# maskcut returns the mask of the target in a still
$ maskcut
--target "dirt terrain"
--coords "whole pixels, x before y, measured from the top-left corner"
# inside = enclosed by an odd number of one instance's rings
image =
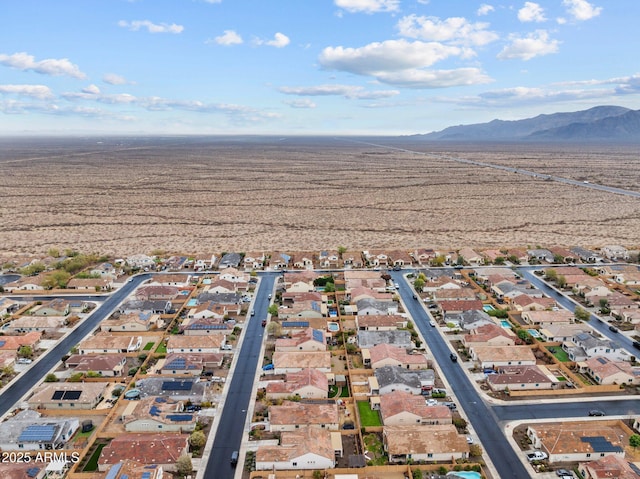
[[[536,172],[630,189],[640,189],[640,160],[637,147],[518,145],[458,145],[444,146],[406,141],[377,139],[376,144],[387,144],[413,151],[401,151],[348,140],[312,138],[174,138],[0,139],[0,248],[5,253],[42,253],[53,247],[119,255],[158,250],[187,253],[232,251],[317,250],[342,246],[353,249],[432,247],[436,248],[575,245],[594,246],[613,243],[636,247],[640,233],[640,203],[638,199],[452,161],[456,157],[525,168]]]

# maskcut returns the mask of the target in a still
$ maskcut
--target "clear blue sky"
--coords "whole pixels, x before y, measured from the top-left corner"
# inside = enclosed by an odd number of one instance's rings
[[[459,124],[526,118],[542,113],[579,110],[606,103],[640,109],[640,72],[638,48],[640,1],[570,0],[511,1],[429,0],[2,0],[0,7],[0,134],[28,133],[233,134],[403,134],[424,133]]]

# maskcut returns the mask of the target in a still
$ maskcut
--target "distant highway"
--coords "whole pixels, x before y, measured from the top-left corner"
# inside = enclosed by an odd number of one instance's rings
[[[375,147],[392,150],[424,156],[432,158],[453,161],[474,166],[490,168],[507,172],[528,176],[546,181],[553,181],[569,185],[593,189],[611,193],[640,198],[640,192],[582,181],[540,173],[533,171],[520,168],[516,168],[485,162],[432,153],[418,151],[386,145],[355,140],[345,140]]]

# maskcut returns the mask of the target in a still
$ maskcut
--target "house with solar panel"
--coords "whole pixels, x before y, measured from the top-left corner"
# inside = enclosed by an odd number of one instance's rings
[[[234,324],[229,322],[223,322],[219,319],[209,318],[200,319],[186,318],[180,326],[180,329],[185,336],[194,336],[219,335],[224,336],[229,334],[233,331]]]
[[[33,463],[17,463],[0,463],[0,476],[4,479],[41,479],[45,477],[46,471],[43,464],[34,465]]]
[[[279,252],[273,252],[268,256],[268,260],[267,270],[285,270],[288,268],[291,261],[291,256],[285,253]]]
[[[607,422],[597,421],[593,422],[586,421],[553,423],[545,423],[528,426],[526,434],[535,448],[547,453],[549,457],[549,462],[570,462],[587,461],[593,458],[600,458],[611,455],[618,456],[624,458],[627,438],[632,432],[623,421]]]
[[[42,332],[30,332],[23,335],[6,335],[0,337],[0,351],[7,351],[16,352],[23,346],[30,346],[34,352],[36,350],[42,335]]]
[[[149,377],[136,381],[136,389],[138,397],[143,398],[154,396],[170,397],[176,400],[189,401],[195,404],[199,404],[206,395],[209,387],[209,383],[204,381],[199,382],[194,378],[177,378],[155,377]]]
[[[34,394],[26,401],[31,409],[80,409],[87,410],[94,409],[103,398],[108,385],[106,382],[88,382],[84,383],[43,383],[34,389]]]
[[[54,450],[64,448],[68,442],[79,428],[79,420],[75,418],[44,417],[35,410],[24,410],[0,424],[0,447],[1,451],[20,450]]]
[[[196,421],[196,416],[192,413],[188,413],[184,411],[184,402],[179,400],[163,396],[151,396],[138,401],[130,401],[121,415],[121,419],[126,431],[131,432],[190,432],[195,429]]]
[[[275,351],[291,352],[296,351],[326,351],[327,347],[325,334],[324,330],[314,329],[310,327],[291,334],[292,337],[275,339]]]
[[[293,304],[279,307],[278,312],[278,318],[285,319],[301,318],[308,319],[327,317],[328,313],[327,304],[322,302],[311,300],[304,300],[302,301],[297,301]]]
[[[224,355],[220,353],[171,353],[166,356],[164,361],[159,367],[161,374],[168,375],[185,375],[200,376],[203,372],[205,368],[212,369],[222,367]]]

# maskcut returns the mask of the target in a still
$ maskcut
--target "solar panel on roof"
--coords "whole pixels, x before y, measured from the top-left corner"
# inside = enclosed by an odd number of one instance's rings
[[[3,347],[6,343],[7,342],[3,340],[1,341],[0,342],[0,347]]]
[[[61,400],[64,395],[64,391],[56,391],[53,393],[52,400]]]
[[[315,330],[312,331],[312,337],[315,341],[323,343],[324,342],[323,333],[322,331],[313,329]]]
[[[193,381],[164,381],[162,384],[162,390],[169,390],[176,391],[183,390],[187,391],[191,390],[193,385]]]
[[[157,406],[153,405],[152,405],[149,411],[150,415],[155,416],[159,416],[161,412],[161,411]]]
[[[142,476],[141,474],[141,479],[150,479],[151,477],[151,473],[149,472],[143,472]]]
[[[20,435],[17,442],[42,442],[51,441],[55,437],[56,429],[57,429],[55,425],[30,425],[25,428]]]
[[[604,453],[609,452],[621,452],[624,450],[619,446],[615,446],[608,440],[603,436],[595,436],[593,437],[581,437],[580,440],[590,444],[594,452]]]
[[[599,363],[603,365],[607,363],[607,360],[606,359],[602,357],[599,357],[595,359],[599,362]]]
[[[77,400],[81,397],[82,391],[78,391],[74,390],[75,391],[65,391],[65,393],[63,397],[64,400]]]
[[[282,327],[297,328],[302,328],[309,327],[309,322],[307,321],[288,321],[290,322],[284,321],[286,322],[282,322]]]
[[[173,421],[180,422],[192,421],[193,417],[193,415],[189,414],[172,414],[167,416],[168,419]]]
[[[155,400],[155,402],[160,403],[165,403],[167,402],[166,398],[162,397],[156,397]]]
[[[186,360],[183,358],[176,358],[165,366],[164,369],[185,369],[186,367]]]
[[[36,467],[32,467],[32,468],[27,469],[26,473],[28,477],[33,478],[35,478],[38,474],[40,471],[40,469]]]

